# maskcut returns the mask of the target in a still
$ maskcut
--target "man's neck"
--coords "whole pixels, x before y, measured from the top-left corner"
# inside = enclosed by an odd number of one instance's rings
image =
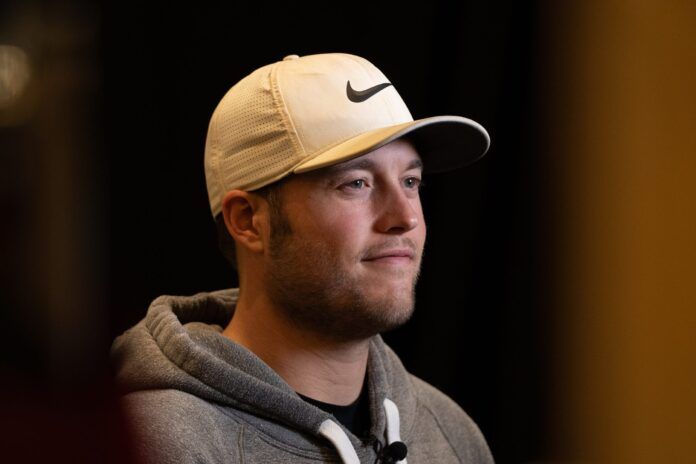
[[[361,391],[365,376],[369,346],[369,340],[338,342],[309,331],[304,330],[288,322],[267,298],[259,294],[254,298],[250,298],[242,291],[232,319],[222,334],[254,353],[273,369],[297,392],[314,399],[327,403],[339,405],[347,405],[353,403],[358,397]]]

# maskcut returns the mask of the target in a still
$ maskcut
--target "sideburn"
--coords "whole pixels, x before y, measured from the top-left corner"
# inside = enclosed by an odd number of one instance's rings
[[[271,228],[270,233],[270,240],[269,249],[271,257],[278,258],[285,244],[287,238],[293,233],[289,219],[284,209],[280,189],[277,188],[270,191],[266,199],[269,205],[270,224]]]

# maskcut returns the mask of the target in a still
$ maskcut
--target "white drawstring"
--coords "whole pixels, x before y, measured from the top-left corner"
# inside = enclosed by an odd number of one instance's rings
[[[340,457],[345,464],[360,464],[357,454],[348,437],[340,426],[330,419],[328,419],[321,423],[319,430],[319,433],[331,441],[336,448]]]
[[[385,398],[383,402],[386,414],[387,438],[387,445],[392,443],[401,441],[400,434],[400,421],[399,412],[396,404],[387,398]],[[396,462],[407,464],[407,460],[404,459]]]
[[[319,433],[328,439],[335,447],[340,457],[345,464],[360,464],[357,454],[351,443],[349,438],[340,426],[329,418],[320,424]],[[395,403],[386,398],[383,403],[386,414],[387,438],[387,445],[400,440],[400,421],[398,408]],[[407,464],[406,458],[396,462]]]

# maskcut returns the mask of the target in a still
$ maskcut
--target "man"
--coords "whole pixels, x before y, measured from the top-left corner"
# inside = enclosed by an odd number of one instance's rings
[[[419,195],[422,174],[461,167],[481,157],[490,145],[487,133],[479,124],[460,116],[440,116],[414,121],[392,84],[373,64],[355,55],[335,53],[303,56],[292,55],[252,72],[229,90],[212,115],[205,149],[205,171],[212,215],[218,220],[223,251],[237,266],[240,288],[198,294],[190,297],[163,296],[153,301],[144,320],[115,340],[112,351],[120,384],[125,391],[124,406],[135,431],[139,454],[148,462],[331,462],[492,463],[491,453],[477,426],[457,404],[430,385],[406,372],[395,353],[385,345],[378,333],[403,325],[411,316],[426,232]]]

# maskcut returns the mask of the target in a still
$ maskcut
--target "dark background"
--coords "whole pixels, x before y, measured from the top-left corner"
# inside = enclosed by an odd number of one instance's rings
[[[235,285],[232,275],[217,252],[214,227],[209,213],[202,165],[203,147],[210,113],[230,86],[256,68],[289,55],[343,51],[363,56],[378,66],[394,84],[416,118],[442,114],[464,115],[481,123],[491,133],[492,145],[487,157],[467,170],[428,178],[423,198],[429,234],[415,317],[408,325],[386,336],[411,371],[451,395],[478,422],[499,463],[538,460],[544,453],[545,381],[544,308],[536,287],[543,262],[543,237],[538,211],[542,206],[535,135],[538,125],[535,89],[537,14],[533,2],[421,2],[411,7],[395,3],[313,7],[287,4],[261,8],[250,2],[191,8],[185,3],[167,8],[112,6],[105,8],[103,37],[105,138],[110,180],[111,264],[110,282],[114,335],[142,317],[148,301],[161,293],[188,294]]]
[[[307,5],[258,2],[215,2],[203,5],[181,4],[40,2],[4,7],[8,15],[41,37],[24,45],[34,52],[44,88],[36,119],[30,117],[3,132],[3,144],[16,156],[9,161],[18,176],[8,176],[7,217],[7,254],[17,263],[24,262],[23,246],[30,250],[27,270],[8,274],[6,325],[20,327],[3,347],[7,389],[17,396],[15,417],[20,431],[37,420],[44,430],[55,426],[53,457],[77,455],[87,460],[106,452],[115,462],[128,453],[113,450],[124,438],[105,439],[104,423],[120,431],[109,378],[107,352],[113,338],[142,318],[151,299],[161,294],[188,294],[236,285],[235,277],[217,250],[214,224],[209,212],[203,169],[203,151],[209,116],[228,88],[256,68],[292,54],[343,52],[364,56],[383,71],[406,102],[415,118],[446,114],[468,116],[486,127],[493,141],[487,156],[467,169],[427,178],[423,194],[428,236],[414,319],[385,337],[411,372],[436,386],[457,401],[480,426],[499,464],[547,460],[552,450],[547,438],[551,369],[547,281],[553,276],[545,251],[554,234],[542,213],[548,204],[539,134],[543,115],[540,107],[538,2],[459,2],[435,1],[408,5],[402,2]],[[40,210],[53,188],[71,192],[54,203],[52,223],[79,252],[66,254],[77,270],[61,265],[61,256],[49,256],[56,285],[35,293],[33,283],[45,257],[34,245],[43,214],[24,212]],[[53,176],[55,166],[30,155],[63,140],[68,186],[44,186],[41,179]],[[69,313],[39,324],[25,323],[23,314],[52,305]],[[69,445],[78,436],[86,437],[82,452]],[[56,324],[69,334],[60,338],[49,339]],[[17,433],[29,445],[33,438]],[[63,288],[73,299],[61,298]],[[23,190],[38,192],[26,198]],[[73,329],[62,326],[70,319]]]

